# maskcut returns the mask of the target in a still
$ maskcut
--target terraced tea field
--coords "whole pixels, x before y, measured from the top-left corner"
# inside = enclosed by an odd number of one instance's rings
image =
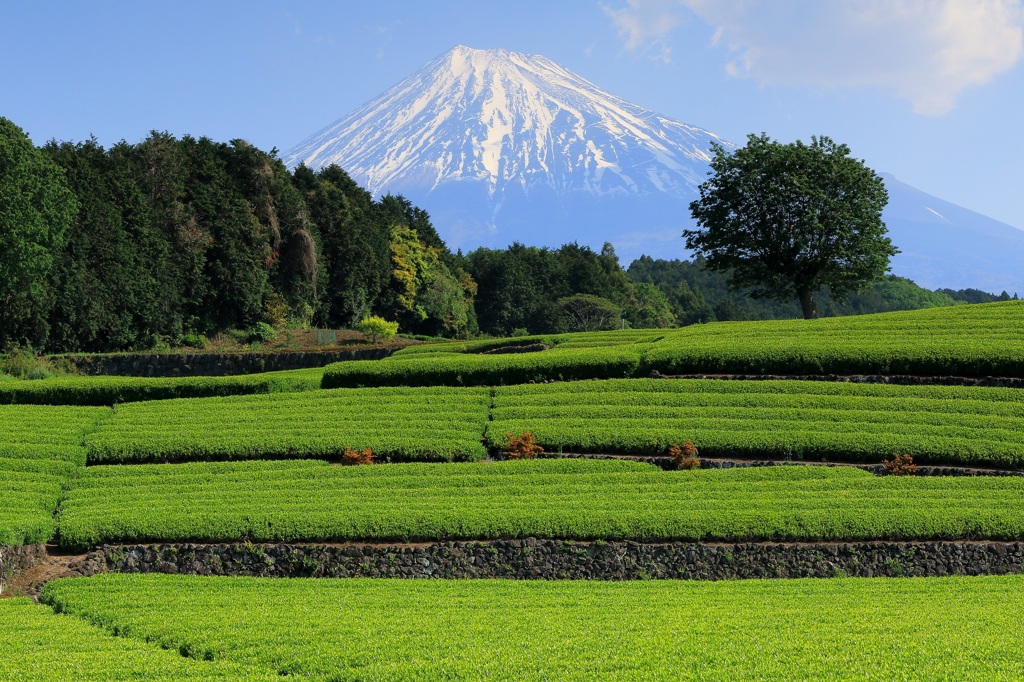
[[[356,449],[371,448],[377,457],[404,460],[471,460],[486,456],[480,437],[488,417],[490,394],[487,389],[416,388],[333,391],[142,402],[118,405],[113,415],[86,436],[89,463],[189,460],[319,457],[337,458],[345,447]]]
[[[551,379],[560,380],[649,376],[653,370],[664,374],[791,374],[796,375],[855,374],[987,377],[1024,377],[1024,300],[1010,302],[814,320],[735,322],[695,325],[654,335],[629,332],[605,332],[577,340],[578,334],[506,340],[505,344],[522,345],[530,340],[554,347],[540,352],[499,355],[481,353],[500,344],[442,344],[404,349],[386,360],[337,363],[326,368],[323,383],[325,388],[388,385],[504,385]]]
[[[877,462],[906,452],[918,461],[1013,467],[1024,465],[1024,390],[973,387],[873,385],[806,381],[613,380],[499,387],[496,391],[486,438],[493,449],[505,445],[507,433],[533,432],[538,443],[549,452],[574,452],[663,455],[672,443],[695,442],[704,456]]]
[[[1015,680],[1024,676],[1024,663],[1019,655],[1024,639],[1018,615],[1024,606],[1024,579],[1020,576],[924,579],[859,579],[701,582],[471,581],[227,579],[155,575],[113,575],[51,583],[43,593],[46,601],[89,622],[193,655],[313,680],[625,680]]]
[[[693,541],[757,541],[987,539],[1024,538],[1024,477],[880,477],[854,468],[790,467],[666,472],[654,466],[624,461],[537,460],[464,464],[409,464],[368,467],[336,467],[312,461],[91,467],[72,482],[60,515],[60,542],[73,549],[102,544],[171,541],[230,542],[242,537],[259,542],[333,541],[423,541],[536,537],[582,540]]]
[[[0,599],[0,680],[111,679],[515,680],[724,679],[1013,680],[1023,678],[1022,575],[974,575],[1024,571],[1024,476],[879,476],[848,466],[806,466],[668,471],[635,461],[576,459],[497,461],[509,434],[531,433],[548,452],[662,456],[674,442],[694,441],[703,457],[877,462],[904,452],[920,463],[994,467],[1016,474],[1024,463],[1024,388],[807,381],[650,379],[650,373],[913,374],[926,383],[942,376],[1024,378],[1024,302],[826,320],[712,324],[676,330],[610,332],[410,346],[386,360],[345,362],[326,369],[235,377],[178,379],[72,378],[0,384],[0,564],[0,584],[10,578],[11,545],[52,543],[67,551],[104,550],[60,565],[124,570],[213,572],[259,560],[327,576],[318,556],[340,556],[367,569],[337,575],[365,575],[397,554],[416,562],[416,551],[456,552],[456,539],[492,571],[455,574],[534,577],[497,564],[500,547],[516,547],[546,581],[220,578],[194,575],[110,574],[48,582],[40,605],[25,599]],[[734,550],[769,570],[744,575],[844,575],[827,556],[853,557],[843,565],[858,575],[956,574],[961,577],[647,581],[570,580],[537,557],[588,552],[585,543],[614,567],[585,577],[709,577],[685,556],[713,556],[730,579]],[[634,561],[623,546],[678,561],[676,572],[613,571],[616,562]],[[377,456],[374,466],[336,467],[345,449],[369,449]],[[142,565],[126,544],[164,542]],[[206,566],[174,561],[178,552],[199,556],[190,543],[203,543]],[[791,571],[767,565],[789,550],[801,563]],[[927,546],[930,553],[908,570],[899,559]],[[14,581],[2,596],[28,588]]]

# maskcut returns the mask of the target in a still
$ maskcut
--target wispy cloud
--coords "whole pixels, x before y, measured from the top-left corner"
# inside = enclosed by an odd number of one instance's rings
[[[401,26],[402,22],[396,19],[386,24],[378,25],[373,28],[373,33],[377,36],[380,41],[377,47],[376,56],[377,61],[383,60],[386,56],[386,52],[392,41],[395,29]]]
[[[1024,55],[1024,10],[1021,0],[740,0],[629,0],[627,5],[616,9],[605,7],[629,50],[671,49],[671,35],[680,20],[673,12],[685,7],[715,28],[714,43],[727,49],[730,57],[725,67],[730,76],[754,78],[758,83],[839,87],[881,86],[910,101],[918,114],[937,115],[950,111],[964,89],[984,84],[1016,65]]]
[[[603,11],[612,20],[627,48],[631,50],[641,50],[652,59],[667,62],[671,62],[671,48],[667,39],[681,21],[683,9],[679,0],[627,0],[626,7],[616,8],[601,4]]]

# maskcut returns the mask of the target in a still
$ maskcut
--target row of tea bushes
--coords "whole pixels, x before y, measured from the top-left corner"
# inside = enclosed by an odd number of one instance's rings
[[[324,369],[318,368],[245,375],[156,378],[109,376],[65,376],[37,380],[0,382],[0,404],[76,405],[85,406],[106,406],[127,402],[202,397],[301,391],[320,388]]]
[[[42,599],[67,614],[123,634],[130,641],[146,640],[171,649],[304,679],[421,680],[758,680],[1010,680],[1022,677],[1020,612],[1024,609],[1024,580],[1021,576],[885,579],[702,581],[564,581],[203,578],[177,575],[104,575],[47,584]],[[5,650],[0,672],[10,668],[11,654]],[[14,665],[24,660],[18,647]]]
[[[90,463],[196,460],[310,458],[339,458],[345,448],[362,450],[369,447],[378,459],[405,460],[477,460],[487,455],[480,438],[488,418],[490,395],[489,389],[410,388],[378,388],[346,391],[325,391],[217,398],[139,402],[115,406],[113,415],[85,437]]]
[[[61,498],[66,482],[76,466],[71,462],[41,458],[24,458],[18,459],[0,458],[0,546],[13,546],[29,544],[40,544],[49,541],[56,527],[54,512]]]
[[[95,407],[16,405],[0,405],[0,458],[36,458],[65,460],[81,464],[85,464],[85,449],[83,445],[85,433],[110,416],[110,409]]]
[[[668,335],[644,356],[644,368],[667,374],[716,373],[801,374],[863,374],[983,377],[987,376],[1024,377],[1024,300],[998,303],[824,319],[720,323],[687,327]]]
[[[542,381],[649,376],[653,372],[669,375],[691,374],[900,375],[1024,378],[1024,300],[998,303],[826,319],[713,323],[651,333],[612,331],[595,333],[429,345],[404,350],[385,360],[344,362],[328,366],[324,374],[323,387],[394,385],[502,385]],[[485,350],[529,341],[555,346],[549,350],[498,355],[480,355]]]
[[[265,671],[253,666],[230,661],[203,660],[213,657],[213,652],[200,650],[190,642],[172,646],[148,642],[142,637],[113,635],[117,625],[113,622],[92,624],[81,618],[55,613],[52,608],[40,605],[27,598],[0,599],[0,630],[3,634],[4,647],[0,662],[0,678],[11,682],[50,681],[101,682],[111,680],[132,680],[140,682],[215,681],[272,680],[281,679],[276,671]]]
[[[62,546],[81,549],[99,544],[171,541],[229,542],[245,537],[254,541],[420,541],[538,537],[575,540],[698,541],[814,541],[965,539],[1013,539],[1024,537],[1024,477],[880,477],[847,467],[782,467],[668,472],[635,462],[555,459],[451,465],[421,463],[367,467],[338,467],[315,461],[236,462],[88,467],[75,479],[63,503],[59,530]]]
[[[616,380],[501,387],[496,390],[486,437],[491,448],[502,448],[509,434],[533,433],[535,441],[549,452],[568,452],[664,455],[672,443],[695,442],[703,456],[821,459],[848,459],[877,462],[886,457],[907,453],[919,461],[1011,467],[1024,465],[1024,392],[1016,389],[937,386],[904,386],[824,382],[683,380]]]
[[[469,386],[515,384],[533,381],[556,380],[568,381],[598,377],[629,377],[637,374],[643,349],[650,346],[638,344],[626,344],[583,348],[559,347],[538,352],[501,354],[437,353],[397,354],[387,359],[375,361],[353,361],[329,365],[324,372],[323,388],[376,386]]]

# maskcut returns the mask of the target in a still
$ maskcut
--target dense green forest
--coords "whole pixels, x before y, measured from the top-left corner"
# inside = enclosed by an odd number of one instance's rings
[[[403,333],[456,337],[555,332],[616,327],[661,327],[719,320],[800,317],[799,305],[756,300],[727,288],[725,276],[705,270],[700,261],[665,261],[642,257],[623,270],[610,243],[599,252],[574,243],[553,249],[514,244],[506,249],[477,249],[467,254],[450,252],[425,213],[400,196],[373,197],[335,165],[317,172],[301,166],[290,173],[273,152],[266,153],[239,139],[224,143],[154,132],[136,145],[122,141],[105,150],[95,139],[78,143],[51,141],[38,149],[12,121],[0,119],[0,349],[21,345],[53,352],[145,349],[178,344],[187,335],[248,328],[261,322],[275,326],[348,328],[370,314],[397,321]],[[887,277],[839,304],[825,293],[820,308],[826,316],[1006,299],[975,290],[929,292],[897,277]]]
[[[106,150],[94,140],[75,144],[50,142],[38,150],[12,122],[0,118],[1,192],[7,207],[0,219],[0,233],[7,245],[0,269],[0,295],[4,300],[0,347],[22,344],[54,351],[95,351],[146,348],[176,343],[186,334],[247,327],[255,324],[348,327],[373,312],[399,322],[404,332],[463,337],[478,332],[472,304],[474,285],[438,236],[426,213],[400,197],[388,196],[376,201],[336,166],[317,173],[302,167],[291,174],[273,153],[265,153],[239,139],[224,143],[154,132],[138,144],[119,143]]]

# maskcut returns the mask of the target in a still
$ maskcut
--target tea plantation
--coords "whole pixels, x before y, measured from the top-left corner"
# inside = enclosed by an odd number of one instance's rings
[[[1024,302],[1003,303],[808,321],[718,323],[673,330],[607,332],[419,345],[382,360],[343,362],[321,369],[244,376],[171,379],[84,377],[2,382],[0,393],[0,631],[5,633],[0,680],[107,679],[520,680],[716,679],[1021,680],[1023,577],[1024,551],[1024,346]],[[679,557],[711,545],[728,569],[730,547],[766,547],[770,553],[825,545],[856,563],[858,548],[893,552],[892,575],[927,576],[852,578],[823,558],[793,574],[828,578],[743,580],[571,580],[538,562],[536,581],[508,566],[490,567],[518,579],[303,578],[324,568],[310,565],[293,579],[255,578],[290,547],[331,546],[365,559],[364,575],[392,555],[425,546],[458,553],[457,542],[475,543],[472,562],[488,562],[488,543],[532,538],[558,542],[568,554],[588,551],[585,543],[672,544]],[[21,549],[44,543],[52,556],[77,552],[78,575],[47,581],[38,595],[12,571]],[[955,557],[959,547],[980,548],[999,560],[900,568],[899,557],[935,547]],[[226,564],[195,567],[173,558],[205,545],[222,546],[248,573],[224,575]],[[946,476],[884,476],[859,468],[904,454]],[[693,441],[705,468],[669,471],[673,446]],[[526,434],[544,450],[542,459],[509,461],[509,437]],[[143,543],[159,543],[162,560],[141,564],[123,559]],[[373,466],[339,466],[370,449]],[[783,466],[741,466],[768,459]]]

